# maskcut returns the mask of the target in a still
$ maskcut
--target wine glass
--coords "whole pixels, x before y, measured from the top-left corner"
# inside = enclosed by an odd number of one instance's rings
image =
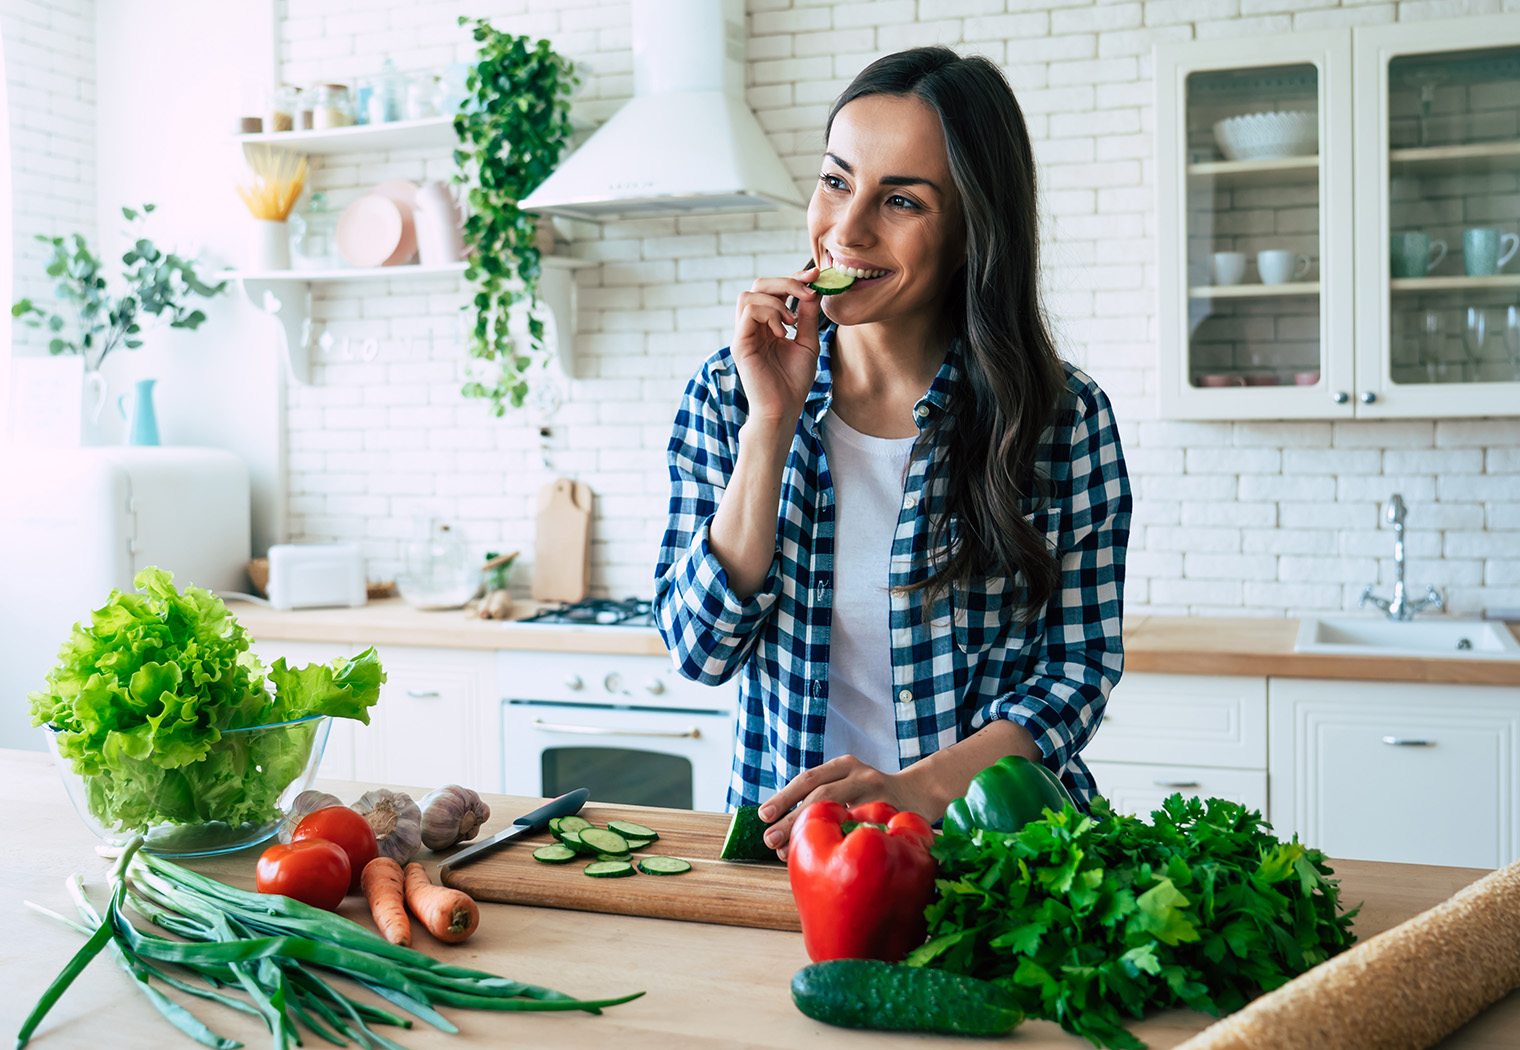
[[[1445,382],[1448,378],[1447,365],[1443,358],[1444,342],[1441,330],[1440,315],[1434,310],[1427,310],[1420,316],[1416,330],[1417,350],[1417,361],[1424,369],[1427,383]]]
[[[1508,361],[1509,356],[1503,341],[1503,332],[1492,324],[1488,310],[1481,307],[1469,307],[1466,312],[1466,322],[1462,335],[1463,344],[1466,354],[1463,376],[1464,381],[1482,381],[1485,365]]]

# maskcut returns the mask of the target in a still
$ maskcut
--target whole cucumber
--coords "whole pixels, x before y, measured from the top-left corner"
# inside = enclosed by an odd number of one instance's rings
[[[1010,995],[996,984],[943,970],[861,959],[835,959],[809,965],[795,973],[791,987],[793,1001],[801,1012],[818,1021],[841,1027],[988,1036],[1003,1035],[1013,1030],[1025,1016]]]

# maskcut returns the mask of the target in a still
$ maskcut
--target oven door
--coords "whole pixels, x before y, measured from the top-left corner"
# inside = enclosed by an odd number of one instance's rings
[[[715,811],[725,810],[733,751],[734,715],[730,712],[616,707],[511,699],[502,702],[504,792],[511,794],[554,797],[579,787],[589,788],[591,800],[606,803]]]

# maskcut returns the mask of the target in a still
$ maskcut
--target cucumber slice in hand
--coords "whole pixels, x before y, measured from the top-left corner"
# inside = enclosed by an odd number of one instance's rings
[[[856,279],[832,267],[822,270],[814,281],[810,282],[809,286],[821,295],[830,295],[837,294],[846,290],[852,286]]]

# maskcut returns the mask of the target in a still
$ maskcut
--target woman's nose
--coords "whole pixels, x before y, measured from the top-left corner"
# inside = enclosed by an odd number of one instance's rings
[[[874,228],[873,221],[874,211],[866,197],[857,194],[853,196],[837,214],[833,232],[836,243],[842,246],[858,247],[870,244],[874,237]]]

